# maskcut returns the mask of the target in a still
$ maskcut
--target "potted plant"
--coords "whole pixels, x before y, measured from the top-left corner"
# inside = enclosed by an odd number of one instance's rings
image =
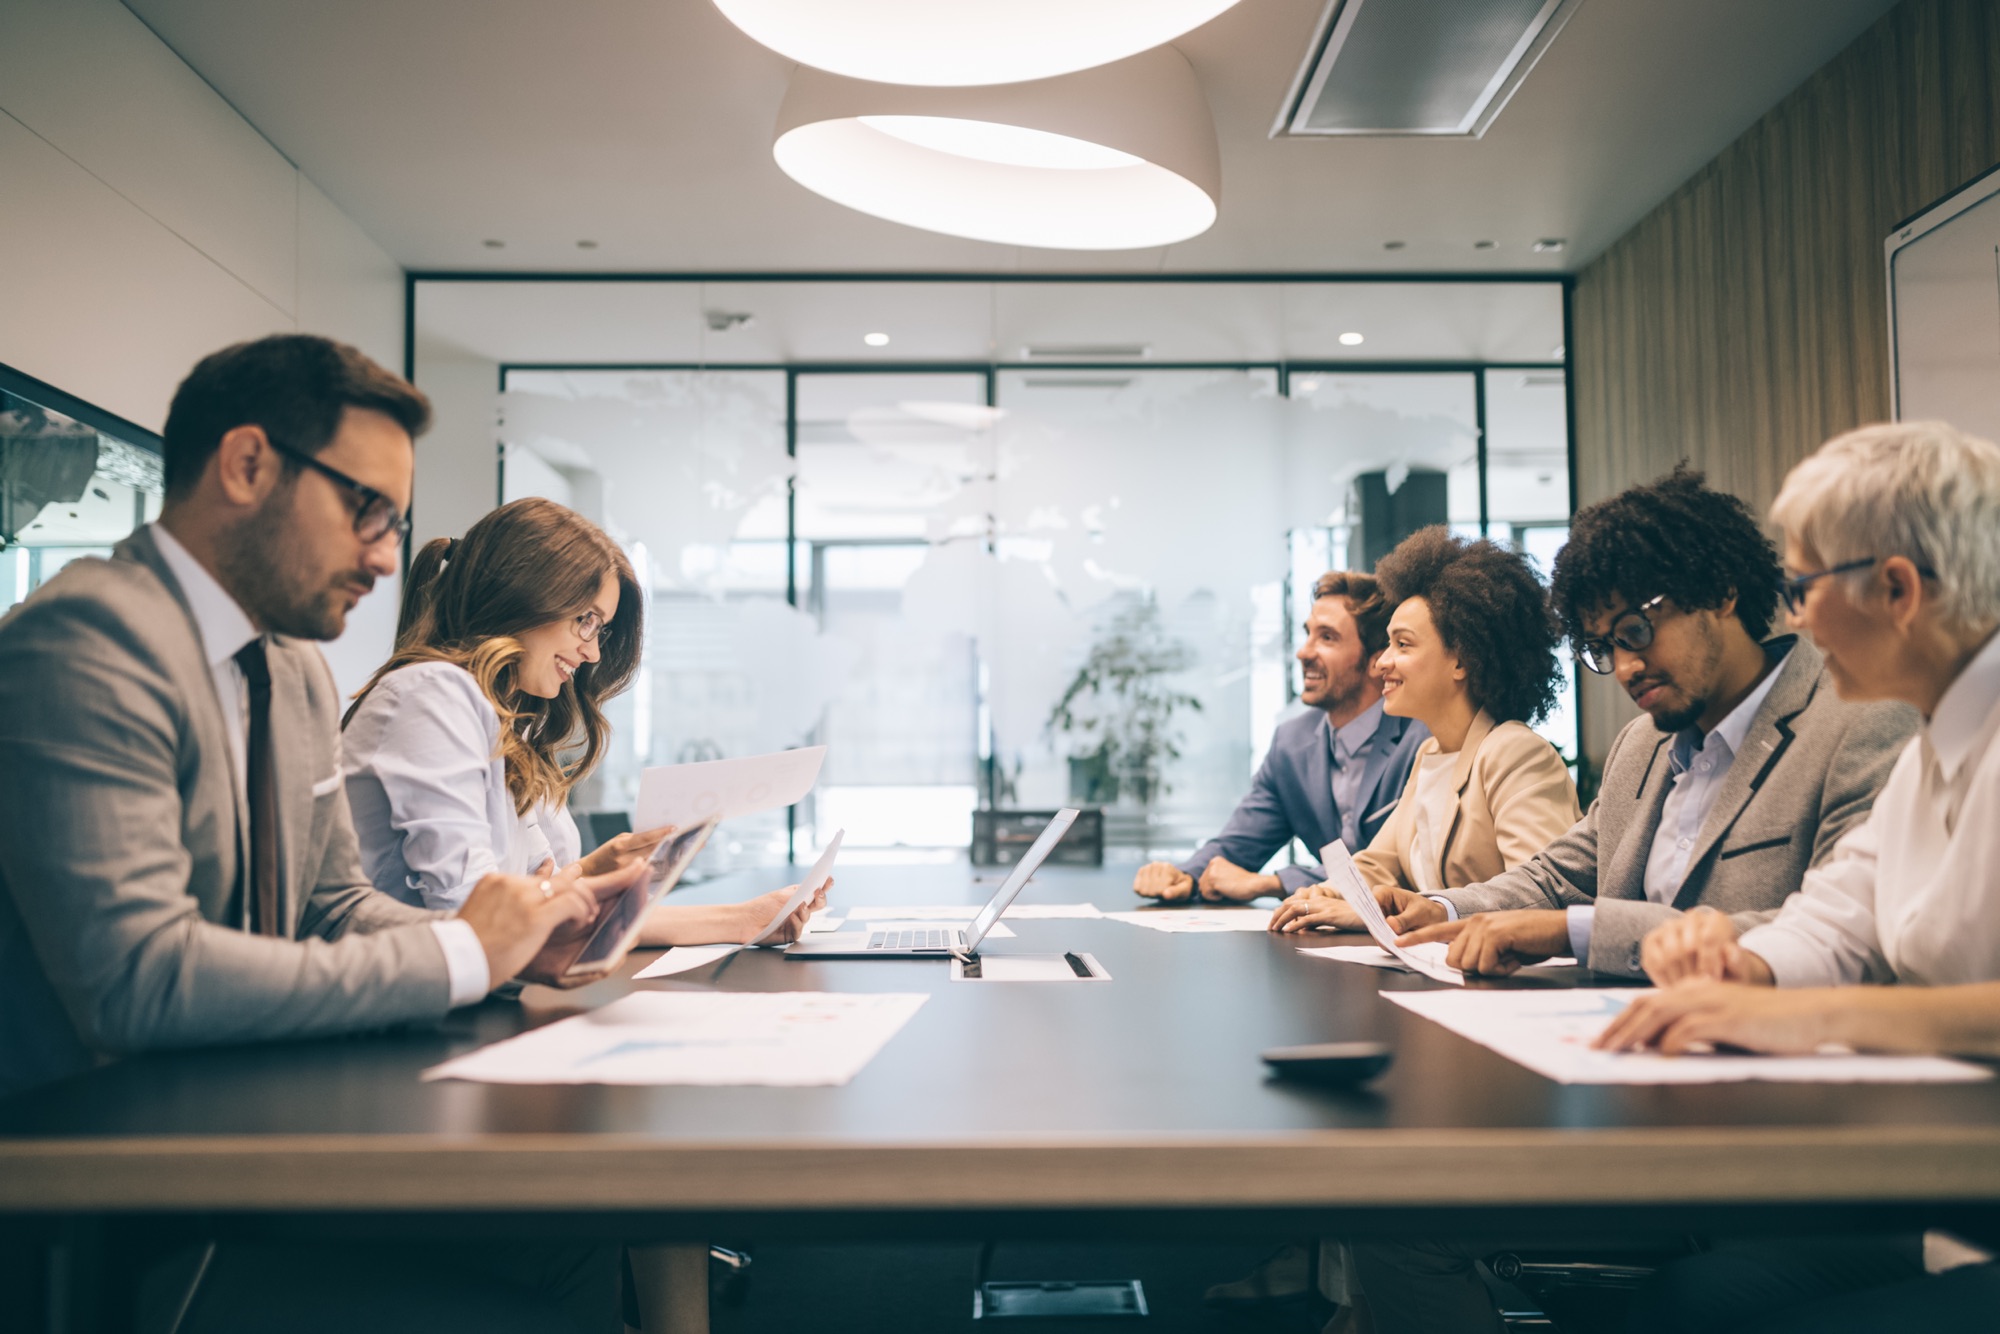
[[[1180,756],[1174,719],[1183,710],[1203,707],[1195,696],[1172,688],[1168,679],[1193,665],[1192,647],[1164,633],[1155,599],[1151,595],[1122,607],[1098,635],[1086,658],[1048,716],[1047,729],[1067,739],[1071,800],[1088,804],[1112,804],[1125,795],[1149,812],[1155,799],[1170,789],[1164,776],[1167,763]]]

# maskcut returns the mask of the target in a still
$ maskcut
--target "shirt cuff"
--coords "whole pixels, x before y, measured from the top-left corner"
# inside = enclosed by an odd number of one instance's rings
[[[1428,894],[1423,896],[1443,907],[1447,914],[1447,921],[1455,921],[1459,919],[1459,913],[1455,906],[1447,899],[1440,895]]]
[[[1774,984],[1779,987],[1797,987],[1850,985],[1857,980],[1844,977],[1825,951],[1794,933],[1771,923],[1767,923],[1742,934],[1737,943],[1743,949],[1760,957],[1772,972]]]
[[[1578,964],[1588,966],[1594,922],[1594,906],[1571,906],[1566,909],[1566,923],[1572,954]]]
[[[445,956],[450,1008],[477,1003],[485,998],[491,988],[490,971],[484,948],[471,925],[457,918],[432,921],[431,926]]]

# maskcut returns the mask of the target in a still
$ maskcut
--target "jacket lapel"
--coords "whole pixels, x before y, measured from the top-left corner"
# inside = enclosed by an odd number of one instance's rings
[[[310,789],[319,776],[313,772],[313,746],[302,739],[310,734],[311,714],[306,685],[297,656],[283,639],[268,640],[268,660],[272,677],[271,726],[274,774],[277,786],[280,866],[279,915],[287,936],[294,935],[303,904],[304,858],[310,843],[309,826],[315,804]],[[284,744],[279,738],[301,737],[299,744]]]
[[[200,633],[184,591],[163,557],[147,526],[142,526],[114,548],[114,558],[129,560],[142,565],[158,577],[181,610],[203,684],[189,691],[185,700],[198,754],[206,761],[219,756],[235,809],[233,866],[224,865],[223,901],[211,905],[215,919],[241,929],[247,921],[247,906],[239,888],[243,867],[247,865],[249,817],[246,794],[238,780],[231,742]]]
[[[1469,783],[1478,749],[1495,727],[1493,719],[1482,709],[1476,716],[1459,750],[1453,773],[1455,799],[1451,824],[1438,841],[1434,850],[1438,863],[1435,868],[1440,886],[1452,883],[1445,872],[1453,844],[1463,822],[1464,793]]]
[[[1636,900],[1644,898],[1644,870],[1659,824],[1665,799],[1672,782],[1671,750],[1674,734],[1658,733],[1637,790],[1631,794],[1637,816],[1628,825],[1600,881],[1599,898]]]
[[[1703,822],[1688,863],[1688,871],[1677,894],[1674,906],[1683,909],[1697,900],[1706,878],[1695,872],[1714,851],[1794,738],[1790,723],[1811,701],[1818,682],[1820,662],[1818,653],[1795,639],[1777,678],[1745,735],[1742,750],[1735,756],[1714,803]],[[1766,652],[1781,651],[1782,640],[1772,641]]]
[[[1385,713],[1374,736],[1364,767],[1358,799],[1362,809],[1356,812],[1357,823],[1364,823],[1400,797],[1400,785],[1392,792],[1379,792],[1380,785],[1410,723],[1408,719]]]
[[[1318,725],[1312,729],[1310,743],[1303,758],[1307,808],[1312,812],[1319,825],[1319,839],[1310,850],[1316,859],[1319,847],[1341,838],[1341,822],[1333,802],[1329,753],[1332,742],[1332,733],[1322,714]]]

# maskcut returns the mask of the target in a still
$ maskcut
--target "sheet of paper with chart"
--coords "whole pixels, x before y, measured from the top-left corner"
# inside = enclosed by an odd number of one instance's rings
[[[1616,1053],[1593,1050],[1589,1043],[1632,1001],[1651,992],[1644,989],[1576,989],[1382,992],[1386,998],[1557,1082],[1571,1084],[1696,1084],[1753,1081],[1851,1083],[1971,1082],[1991,1078],[1991,1072],[1978,1066],[1940,1057],[1834,1052],[1793,1056],[1723,1054],[1670,1056],[1653,1053]]]
[[[1169,933],[1263,932],[1267,930],[1273,910],[1253,907],[1192,907],[1151,909],[1103,913],[1104,918]]]
[[[667,824],[685,828],[710,815],[724,822],[764,810],[792,805],[802,799],[815,783],[827,750],[823,745],[762,755],[643,769],[635,812],[635,827],[644,830]]]
[[[1390,928],[1373,895],[1367,887],[1343,844],[1334,840],[1321,849],[1322,865],[1331,883],[1360,918],[1376,943],[1413,971],[1437,980],[1460,986],[1464,985],[1464,974],[1444,961],[1449,947],[1445,942],[1430,942],[1407,948],[1396,944],[1396,933]]]
[[[632,993],[595,1011],[565,1019],[488,1046],[425,1071],[425,1080],[452,1079],[507,1084],[727,1085],[805,1086],[846,1084],[896,1035],[928,997],[922,994],[748,993],[650,990]]]

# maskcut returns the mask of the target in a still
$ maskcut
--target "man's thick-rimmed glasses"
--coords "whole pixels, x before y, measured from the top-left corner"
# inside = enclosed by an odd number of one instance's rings
[[[1827,569],[1789,577],[1781,581],[1780,594],[1787,611],[1795,615],[1802,611],[1808,587],[1815,581],[1830,576],[1855,572],[1875,566],[1885,558],[1877,556],[1845,562]],[[1935,578],[1935,572],[1926,566],[1916,565],[1918,572],[1926,578]]]
[[[1650,615],[1665,602],[1665,594],[1657,595],[1615,618],[1607,638],[1586,638],[1578,644],[1578,656],[1585,666],[1595,674],[1608,675],[1613,671],[1613,648],[1635,653],[1648,649],[1654,639],[1654,628]]]
[[[355,501],[353,531],[364,544],[375,544],[394,531],[399,545],[409,537],[412,524],[389,497],[304,452],[279,443],[266,429],[265,438],[274,450],[290,459],[315,471],[348,491]]]

